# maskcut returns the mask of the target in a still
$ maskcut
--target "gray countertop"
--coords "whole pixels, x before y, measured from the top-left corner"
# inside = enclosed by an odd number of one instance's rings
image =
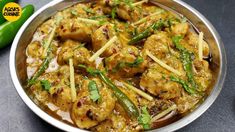
[[[235,131],[235,76],[234,78],[235,70],[235,9],[234,11],[235,4],[235,0],[184,0],[203,14],[207,18],[211,21],[220,34],[224,42],[227,54],[228,64],[228,72],[226,80],[223,89],[221,93],[213,105],[200,117],[189,125],[178,131],[203,132],[229,132]],[[0,132],[39,132],[60,131],[45,122],[32,112],[24,103],[20,98],[17,93],[11,81],[9,70],[9,66],[8,66],[10,46],[1,50],[0,51]],[[49,2],[48,0],[20,0],[19,3],[23,6],[30,3],[35,5],[36,9],[38,9],[45,4]]]

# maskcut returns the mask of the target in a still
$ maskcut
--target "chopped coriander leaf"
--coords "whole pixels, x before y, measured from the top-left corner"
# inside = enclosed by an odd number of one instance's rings
[[[173,42],[178,50],[182,51],[186,49],[181,45],[180,46],[180,41],[184,38],[181,36],[174,36],[172,39]]]
[[[166,21],[160,20],[156,22],[155,23],[148,27],[142,32],[134,36],[129,42],[129,44],[134,44],[144,39],[145,39],[154,33],[153,31],[159,30],[160,29],[164,27],[165,25],[166,27],[165,22]]]
[[[102,15],[98,16],[93,16],[88,19],[93,19],[93,20],[105,18],[109,17],[109,15]]]
[[[95,14],[95,13],[92,9],[88,8],[83,8],[83,9],[86,13]]]
[[[134,37],[138,35],[138,29],[136,28],[135,27],[133,31],[132,29],[132,31],[128,29],[129,30],[128,32],[132,38],[133,37]],[[127,29],[127,28],[126,27],[126,29]]]
[[[145,60],[140,56],[138,56],[135,60],[134,62],[119,62],[114,69],[112,69],[113,72],[117,72],[118,70],[123,68],[126,67],[137,67]]]
[[[140,65],[144,60],[141,56],[138,56],[134,62],[132,63],[127,63],[129,62],[125,63],[128,65],[126,66],[132,67],[136,67]]]
[[[122,2],[119,0],[114,0],[114,5],[117,6]]]
[[[98,75],[102,81],[108,85],[114,93],[114,94],[117,98],[120,103],[128,114],[132,117],[138,117],[139,115],[138,109],[137,108],[133,102],[120,90],[117,86],[113,84],[111,80],[102,72],[97,69],[95,70],[97,71],[92,74],[94,75]],[[79,65],[80,67],[85,69],[88,73],[92,73],[88,70],[91,69],[92,69],[93,72],[94,70],[94,69],[87,67],[84,65]]]
[[[90,67],[88,67],[84,65],[78,65],[78,67],[86,69],[86,70],[89,74],[93,76],[98,74],[102,72],[101,71],[96,69],[94,69]]]
[[[181,21],[182,23],[186,23],[188,21],[186,17],[183,17]]]
[[[131,0],[124,0],[124,3],[129,6],[132,11],[134,7],[133,5],[133,1]]]
[[[90,97],[94,103],[95,102],[98,101],[100,99],[100,95],[98,90],[96,82],[92,80],[92,81],[89,82],[88,86],[90,94]]]
[[[63,18],[63,16],[58,16],[54,19],[56,19],[56,23],[58,26]]]
[[[50,90],[51,86],[50,82],[47,80],[41,80],[40,83],[43,89],[47,90],[48,92]]]
[[[147,106],[145,106],[141,108],[141,113],[139,117],[138,118],[138,123],[143,126],[143,127],[145,130],[150,129],[151,121],[151,117],[147,109]]]
[[[116,23],[115,23],[113,27],[113,28],[115,31],[116,32],[121,32],[123,31],[119,29]]]
[[[83,43],[79,45],[74,48],[74,50],[84,47],[85,43]]]
[[[99,25],[102,25],[106,23],[106,21],[105,20],[101,20],[100,22],[99,20]]]
[[[190,87],[188,83],[183,80],[179,78],[173,77],[175,76],[171,76],[170,78],[172,82],[173,81],[176,82],[182,85],[182,86],[185,90],[186,91],[191,94],[195,94],[195,92],[196,92],[194,88]]]
[[[46,46],[46,40],[44,38],[42,41],[43,48],[47,47]]]
[[[117,18],[116,17],[117,8],[115,7],[113,7],[111,13],[112,20],[113,19]]]
[[[76,10],[71,10],[71,14],[75,16],[79,15],[78,14]]]

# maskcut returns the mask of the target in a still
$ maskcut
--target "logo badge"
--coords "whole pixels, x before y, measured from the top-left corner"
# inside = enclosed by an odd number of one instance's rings
[[[19,4],[12,2],[8,3],[4,6],[4,7],[2,11],[2,14],[4,18],[8,21],[12,22],[16,21],[20,18],[22,13],[22,9]]]

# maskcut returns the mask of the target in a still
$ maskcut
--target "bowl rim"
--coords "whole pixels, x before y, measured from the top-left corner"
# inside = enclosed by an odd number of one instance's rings
[[[201,20],[206,26],[212,34],[215,39],[218,46],[221,61],[220,66],[220,70],[218,74],[218,78],[210,94],[200,106],[186,116],[179,120],[166,126],[157,129],[151,130],[154,131],[158,131],[165,132],[174,131],[179,129],[187,125],[195,120],[200,116],[211,106],[218,96],[220,92],[222,89],[224,81],[226,76],[227,66],[227,60],[224,45],[219,34],[218,33],[211,23],[200,13],[195,9],[186,3],[180,0],[173,0],[171,1],[175,2],[180,5],[189,10]],[[66,0],[53,0],[36,11],[24,24],[20,29],[17,34],[13,42],[10,53],[9,61],[10,73],[14,86],[18,93],[21,98],[28,107],[37,115],[42,119],[53,126],[62,130],[67,131],[76,132],[74,131],[84,132],[87,131],[76,127],[74,127],[59,120],[51,116],[42,110],[39,106],[34,103],[26,93],[21,85],[17,76],[16,69],[16,58],[15,60],[17,46],[22,34],[30,23],[43,11],[50,7]]]

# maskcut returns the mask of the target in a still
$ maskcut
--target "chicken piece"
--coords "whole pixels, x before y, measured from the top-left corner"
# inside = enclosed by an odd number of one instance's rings
[[[71,107],[72,102],[71,101],[71,97],[70,88],[65,82],[69,83],[69,80],[67,79],[63,76],[65,74],[58,72],[52,72],[44,74],[38,78],[39,82],[38,84],[32,86],[33,89],[32,90],[37,100],[41,102],[47,104],[45,103],[51,102],[57,106],[61,110],[65,111],[69,111]],[[45,89],[45,87],[42,82],[45,81],[49,82],[50,86],[49,89]],[[36,89],[35,90],[35,86],[40,86],[40,89],[42,90]]]
[[[140,83],[140,87],[147,90],[150,93],[162,99],[173,99],[181,96],[181,93],[182,89],[181,85],[175,82],[170,81],[169,82],[171,73],[157,64],[153,64],[146,72],[145,71],[141,77]]]
[[[171,106],[174,105],[174,104],[175,103],[170,100],[166,100],[156,99],[158,100],[154,100],[147,105],[149,110],[149,114],[153,117],[155,116],[164,110],[165,110]],[[144,106],[146,105],[141,105]]]
[[[146,62],[145,64],[143,58],[140,53],[140,52],[136,47],[132,46],[126,46],[119,52],[115,54],[114,54],[105,60],[106,68],[110,71],[117,74],[119,76],[124,76],[129,77],[135,75],[135,74],[144,72],[144,71],[146,68]]]
[[[189,30],[189,24],[187,23],[178,23],[180,24],[175,24],[172,28],[172,32],[174,35],[181,36],[185,36]]]
[[[49,34],[51,31],[53,27],[54,21],[53,19],[50,19],[48,20],[41,25],[38,29],[37,31],[43,34],[43,35],[47,35],[45,36],[49,35]]]
[[[70,69],[68,65],[65,65],[61,66],[58,72],[59,77],[69,79],[70,75]]]
[[[67,64],[68,64],[70,58],[73,58],[73,62],[75,67],[79,65],[80,64],[87,64],[89,63],[88,59],[90,58],[90,52],[84,47],[83,46],[83,45],[78,42],[70,40],[66,40],[68,41],[65,41],[58,55],[58,64],[62,65]]]
[[[60,23],[59,27],[58,28],[58,36],[62,38],[63,39],[70,39],[77,40],[83,42],[91,42],[91,36],[92,32],[91,25],[87,24],[83,22],[81,22],[76,19],[63,19]]]
[[[72,119],[79,128],[84,128],[88,129],[98,124],[99,122],[103,121],[109,117],[113,110],[115,106],[116,99],[114,95],[112,94],[112,90],[108,89],[106,85],[102,83],[102,81],[97,78],[93,78],[92,80],[96,82],[99,92],[101,98],[99,101],[93,102],[91,98],[90,100],[90,93],[88,89],[90,80],[87,79],[83,81],[81,91],[79,91],[77,100],[73,105],[71,113],[71,117]]]
[[[172,42],[167,33],[165,32],[158,32],[158,33],[151,36],[147,39],[144,45],[144,51],[147,50],[151,52],[155,56],[160,59],[165,58],[170,52],[169,47],[172,46]]]
[[[127,5],[124,3],[122,3],[117,9],[117,13],[118,17],[122,19],[130,22],[134,22],[139,20],[144,17],[143,16],[143,15],[140,9],[142,7],[138,8],[136,7],[132,7],[128,5]]]
[[[112,26],[113,25],[107,24],[105,25],[104,25],[95,31],[93,35],[92,33],[92,46],[94,51],[97,51],[105,45],[110,39],[116,35],[116,34]],[[101,55],[103,57],[108,57],[115,53],[119,52],[121,50],[122,46],[122,45],[119,41],[115,41],[112,45],[105,50]]]
[[[146,27],[150,27],[155,23],[156,23],[161,20],[165,20],[169,17],[167,13],[165,12],[161,13],[159,13],[159,14],[148,17],[147,18],[145,21],[139,24],[136,25],[138,25],[137,29],[138,27],[138,32],[142,32],[146,30]],[[135,21],[135,23],[137,22],[139,21]]]
[[[30,43],[27,48],[27,55],[29,55],[31,57],[36,58],[40,58],[40,56],[41,56],[43,52],[43,48],[39,41],[35,41],[31,43]]]
[[[192,32],[188,32],[185,37],[184,41],[181,42],[183,46],[192,52],[196,55],[198,55],[198,46],[199,36],[196,34]],[[209,45],[204,41],[203,42],[203,56],[204,58],[208,58],[210,53]]]
[[[62,85],[60,88],[59,85],[53,88],[56,88],[56,92],[52,94],[52,102],[57,106],[61,109],[59,110],[65,111],[69,111],[71,107],[72,103],[71,94],[71,89],[70,87],[66,85]]]
[[[34,103],[39,104],[46,105],[46,104],[48,101],[50,96],[48,92],[42,88],[41,84],[39,83],[41,82],[39,82],[35,84],[30,87],[29,92],[30,93],[31,93],[30,97],[32,97],[32,99],[36,102]]]
[[[209,65],[208,61],[202,60],[204,61],[201,61],[197,59],[196,58],[193,62],[194,70],[195,73],[194,76],[196,83],[200,85],[198,85],[198,90],[203,92],[207,90],[207,89],[211,83],[212,79],[212,73],[210,69],[209,70]]]
[[[110,116],[105,121],[101,123],[97,126],[93,128],[92,127],[92,131],[99,132],[103,132],[104,130],[110,132],[131,132],[140,131],[136,128],[138,123],[132,123],[130,122],[134,122],[129,119],[129,118],[125,111],[120,104],[116,103],[116,104],[115,108]]]
[[[100,3],[103,7],[104,13],[107,14],[111,14],[113,9],[114,11],[115,9],[115,12],[119,18],[127,21],[133,22],[138,20],[142,18],[143,17],[143,13],[141,9],[142,6],[134,6],[130,5],[134,3],[131,3],[136,1],[120,1],[118,2],[114,0],[103,0],[101,1],[100,2]]]
[[[194,96],[187,94],[189,93],[187,93],[183,91],[182,94],[183,95],[179,98],[175,100],[175,102],[177,105],[177,109],[179,113],[183,113],[193,110],[194,107],[195,109],[195,107],[199,102],[202,97],[198,95],[192,95]]]

